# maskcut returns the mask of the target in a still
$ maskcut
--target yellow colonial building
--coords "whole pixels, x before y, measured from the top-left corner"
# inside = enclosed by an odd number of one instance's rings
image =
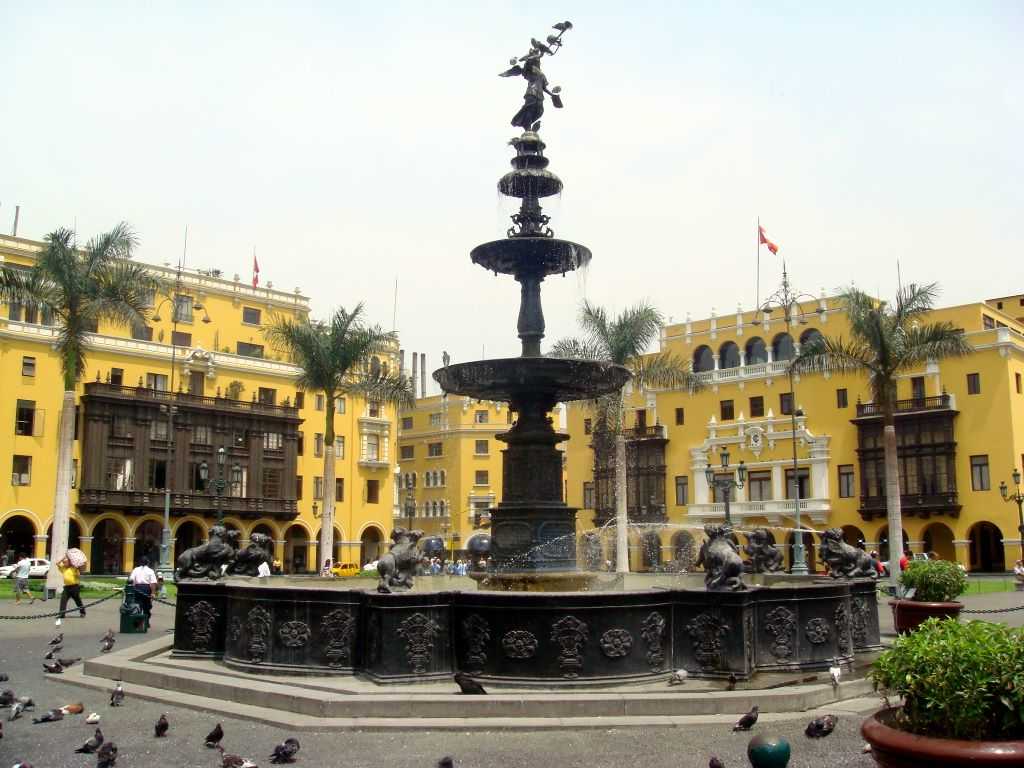
[[[297,367],[264,340],[263,329],[272,317],[304,318],[310,313],[309,300],[299,292],[254,286],[214,270],[186,270],[152,264],[151,269],[173,287],[172,296],[155,296],[148,323],[132,328],[103,324],[89,337],[86,375],[80,385],[74,457],[75,476],[69,545],[85,550],[94,573],[125,573],[144,555],[158,561],[166,490],[169,489],[174,554],[202,542],[219,514],[246,539],[255,532],[269,534],[286,573],[315,571],[322,499],[324,408],[323,396],[296,390]],[[0,464],[8,474],[0,486],[0,550],[47,556],[52,518],[62,381],[52,344],[57,332],[40,313],[13,304],[0,307]],[[338,400],[336,418],[336,458],[335,560],[361,563],[377,558],[390,534],[393,515],[396,423],[394,409],[367,402]],[[30,267],[44,244],[18,237],[0,237],[0,263]],[[397,367],[397,345],[386,363]]]
[[[401,411],[399,439],[399,495],[400,511],[396,511],[396,524],[421,529],[427,534],[443,537],[450,552],[462,551],[473,533],[485,532],[489,522],[489,509],[501,501],[502,473],[501,451],[504,446],[496,437],[510,428],[512,418],[507,404],[475,400],[458,396],[435,395],[416,399],[415,407]]]
[[[866,379],[851,375],[807,374],[788,377],[788,361],[813,334],[849,337],[845,311],[836,298],[824,297],[804,303],[790,328],[779,316],[747,311],[664,326],[659,346],[691,361],[704,387],[697,391],[631,391],[628,400],[628,506],[631,523],[631,567],[642,571],[691,557],[705,523],[724,520],[725,492],[709,486],[705,471],[710,463],[718,475],[731,474],[741,460],[747,469],[746,484],[729,495],[730,515],[737,528],[768,527],[790,561],[796,510],[795,488],[799,486],[801,525],[816,531],[841,526],[848,542],[888,554],[880,414],[870,401]],[[901,377],[896,420],[901,480],[904,538],[914,552],[932,551],[976,571],[1006,571],[1021,554],[1017,507],[1001,499],[999,488],[1024,461],[1024,296],[1018,295],[935,310],[931,319],[949,321],[963,330],[976,352],[966,357],[925,364]],[[595,484],[590,428],[593,416],[585,402],[568,408],[568,504],[579,507],[578,530],[598,527],[615,515],[610,485],[600,473]],[[818,536],[805,533],[809,566],[821,570],[815,552]],[[720,466],[723,448],[729,455],[730,469]]]

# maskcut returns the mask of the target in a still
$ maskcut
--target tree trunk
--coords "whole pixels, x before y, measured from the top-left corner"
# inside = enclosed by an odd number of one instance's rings
[[[56,483],[54,501],[52,532],[50,543],[50,570],[47,575],[46,586],[59,592],[63,590],[63,579],[55,566],[65,555],[68,544],[71,492],[72,464],[74,441],[75,411],[75,390],[64,390],[58,428],[58,449]]]
[[[888,531],[890,583],[895,590],[900,584],[900,572],[899,561],[903,553],[901,503],[897,446],[894,417],[890,411],[885,414],[884,435],[884,450]]]
[[[320,539],[318,570],[322,569],[324,563],[329,559],[333,560],[333,547],[335,492],[335,447],[334,418],[335,410],[333,393],[328,393],[326,400],[326,424],[324,438],[323,504]]]
[[[615,499],[616,521],[616,573],[629,573],[628,528],[627,499],[626,486],[627,482],[626,461],[626,442],[621,427],[617,430],[615,448]]]

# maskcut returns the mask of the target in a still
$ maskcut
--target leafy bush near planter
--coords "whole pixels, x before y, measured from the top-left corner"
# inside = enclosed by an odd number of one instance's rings
[[[956,563],[943,560],[913,561],[901,575],[901,582],[905,589],[915,588],[912,600],[926,602],[948,602],[953,601],[967,590],[967,578]]]
[[[975,621],[961,624],[956,619],[930,619],[914,632],[901,637],[877,659],[870,674],[876,685],[885,695],[902,697],[903,705],[897,725],[906,731],[927,736],[976,740],[1024,739],[1024,628],[1009,628],[1003,624]]]

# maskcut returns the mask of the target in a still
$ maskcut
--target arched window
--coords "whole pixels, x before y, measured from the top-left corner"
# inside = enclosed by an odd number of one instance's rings
[[[703,345],[695,349],[692,368],[695,373],[714,370],[714,360],[712,351],[708,346]]]
[[[417,473],[413,471],[412,476],[412,486],[414,489],[417,485]]]
[[[719,350],[719,368],[724,369],[740,367],[740,360],[739,349],[736,343],[730,341],[723,344]]]
[[[809,328],[802,333],[800,337],[800,344],[805,345],[822,336],[821,332],[817,329],[813,328]]]
[[[446,485],[446,471],[442,469],[441,471],[440,469],[440,485],[443,487],[447,486]]]
[[[772,342],[773,358],[776,361],[790,360],[794,357],[795,349],[792,337],[787,333],[779,333]]]
[[[763,338],[756,337],[747,342],[745,352],[745,361],[747,365],[753,365],[767,362],[767,348]]]
[[[432,472],[432,487],[439,487],[439,474],[436,470]]]

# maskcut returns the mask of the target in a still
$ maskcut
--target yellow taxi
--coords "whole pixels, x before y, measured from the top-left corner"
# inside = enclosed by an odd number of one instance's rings
[[[344,577],[355,576],[359,574],[360,570],[356,564],[346,563],[341,563],[339,564],[335,564],[331,569],[331,575],[338,577]]]

